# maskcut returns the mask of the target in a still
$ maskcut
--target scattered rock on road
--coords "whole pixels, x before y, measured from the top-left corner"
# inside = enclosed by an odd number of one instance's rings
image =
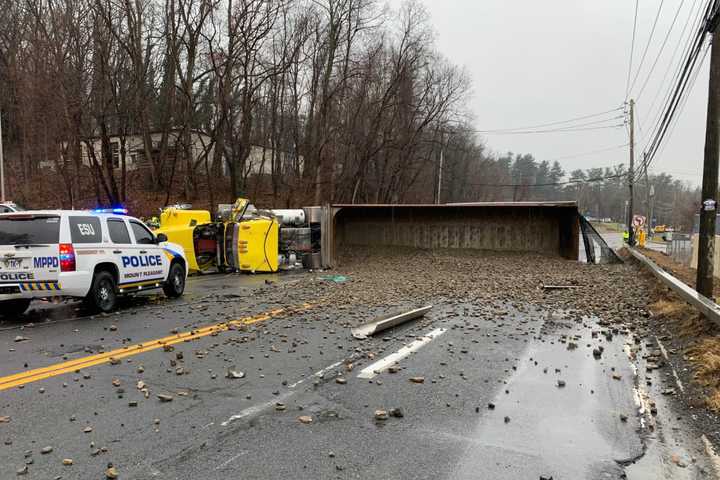
[[[404,417],[404,413],[401,408],[397,407],[389,410],[389,415],[396,418],[402,418]]]
[[[380,409],[374,411],[374,418],[377,420],[382,421],[387,420],[389,416],[387,411]]]
[[[107,470],[106,468],[105,474],[106,478],[110,480],[113,480],[118,478],[119,474],[116,468],[111,464],[109,464]]]
[[[241,379],[245,377],[245,373],[241,371],[231,370],[233,369],[228,369],[226,374],[226,378],[233,379]]]

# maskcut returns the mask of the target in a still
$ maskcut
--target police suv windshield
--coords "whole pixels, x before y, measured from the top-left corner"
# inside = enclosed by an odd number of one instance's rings
[[[59,241],[60,217],[55,215],[11,215],[0,217],[0,245],[52,244],[57,244]]]

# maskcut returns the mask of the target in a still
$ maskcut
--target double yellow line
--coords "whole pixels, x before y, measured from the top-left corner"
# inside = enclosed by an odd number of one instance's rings
[[[290,314],[310,309],[318,305],[306,303],[292,308],[280,308],[272,310],[253,316],[216,324],[166,337],[132,345],[125,346],[121,348],[106,352],[19,373],[0,378],[0,391],[21,386],[44,379],[74,372],[78,372],[82,369],[106,363],[183,342],[229,330],[233,327],[248,325],[268,320],[279,315]]]

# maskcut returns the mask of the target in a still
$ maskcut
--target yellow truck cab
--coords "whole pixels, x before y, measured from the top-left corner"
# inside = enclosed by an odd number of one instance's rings
[[[166,235],[169,241],[182,246],[187,254],[188,269],[190,273],[196,273],[202,269],[195,254],[195,230],[197,226],[211,223],[212,219],[209,211],[199,210],[187,210],[171,207],[162,211],[160,218],[160,228],[156,230],[156,234],[162,233]]]
[[[253,213],[246,215],[248,201],[240,198],[233,207],[231,215],[224,221],[213,221],[209,211],[201,210],[189,210],[172,207],[164,209],[160,217],[160,228],[156,230],[156,234],[164,233],[170,241],[182,246],[187,253],[188,272],[193,273],[207,270],[215,266],[219,271],[231,270],[249,272],[276,272],[279,267],[279,223],[272,215]]]

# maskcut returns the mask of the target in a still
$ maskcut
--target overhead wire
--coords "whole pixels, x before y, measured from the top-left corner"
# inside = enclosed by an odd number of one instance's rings
[[[710,45],[706,44],[702,55],[699,62],[699,66],[695,71],[691,80],[690,81],[690,85],[688,91],[688,95],[685,95],[680,106],[678,113],[673,120],[669,130],[668,137],[672,137],[674,130],[677,125],[679,120],[682,116],[689,97],[689,93],[692,91],[701,70],[701,68],[710,49]],[[668,145],[666,141],[661,147],[657,155],[661,157]],[[649,163],[644,168],[649,170]]]
[[[644,150],[645,157],[642,164],[638,170],[638,174],[642,174],[643,169],[647,168],[654,158],[660,145],[667,135],[669,127],[688,88],[690,80],[694,77],[693,72],[696,66],[699,55],[703,47],[707,35],[706,26],[709,10],[708,8],[704,17],[706,20],[699,29],[691,51],[682,67],[678,76],[678,81],[674,89],[669,93],[664,112],[660,121],[655,127],[652,139],[646,146]]]
[[[494,187],[536,187],[559,186],[574,184],[592,183],[607,180],[621,178],[627,176],[627,172],[622,174],[608,175],[607,176],[595,177],[587,179],[581,179],[569,180],[561,182],[557,182],[536,184],[485,184],[475,183],[469,185],[473,186]]]
[[[651,114],[655,110],[655,106],[662,93],[666,93],[664,97],[666,101],[671,92],[665,90],[666,82],[668,75],[676,65],[674,62],[677,54],[680,50],[681,44],[684,58],[690,50],[693,33],[701,25],[703,9],[702,3],[698,4],[698,0],[694,0],[693,4],[691,7],[683,29],[680,34],[680,39],[685,38],[684,42],[678,41],[671,57],[656,94],[647,111],[648,115],[647,120],[651,119],[654,125],[659,119],[662,112],[662,103],[655,115]],[[673,75],[670,81],[671,86],[675,82],[680,72],[678,69]],[[691,34],[685,37],[688,26],[691,26]],[[694,15],[694,13],[697,5],[699,7]]]
[[[623,143],[625,144],[613,146],[580,153],[563,156],[548,159],[544,159],[544,161],[550,162],[569,159],[584,157],[606,152],[620,149],[628,147],[630,143]]]
[[[664,50],[682,8],[686,0],[681,0],[673,18],[670,26],[665,36],[662,44],[654,61],[650,70],[637,95],[634,96],[636,103],[640,99],[651,77]]]
[[[630,86],[630,78],[632,73],[633,65],[634,50],[636,37],[639,0],[635,0],[635,5],[633,27],[629,63],[628,73],[626,83],[625,101],[627,101],[629,94]]]
[[[504,132],[500,131],[494,132],[490,131],[472,130],[477,133],[492,135],[511,135],[530,134],[553,133],[575,132],[584,131],[621,128],[626,125],[624,123],[618,123],[618,124],[598,126],[569,127],[565,128],[535,130],[515,131],[508,131]],[[612,120],[610,119],[602,121],[603,123]]]
[[[630,84],[629,91],[632,91],[639,75],[642,69],[644,62],[655,32],[662,9],[665,0],[661,0],[657,13],[655,17],[651,31],[647,43],[643,52],[637,72],[634,77],[632,83]]]
[[[653,123],[652,137],[656,137],[658,131],[663,125],[662,118],[668,113],[668,109],[674,105],[679,100],[678,93],[687,82],[691,67],[694,66],[698,55],[703,46],[706,35],[706,28],[709,11],[713,0],[708,0],[700,10],[695,22],[694,27],[686,42],[686,46],[683,56],[684,60],[676,67],[677,71],[673,76],[671,86],[665,95],[664,105],[654,118]],[[650,140],[646,145],[646,149],[651,145]]]
[[[686,92],[691,79],[693,78],[698,59],[703,48],[707,37],[711,8],[714,2],[708,0],[703,17],[704,21],[697,30],[688,55],[685,61],[681,64],[677,82],[670,92],[660,121],[653,130],[653,134],[643,150],[644,158],[638,169],[637,179],[646,168],[647,169],[655,157],[662,142],[666,136],[671,123]]]
[[[478,133],[494,133],[516,131],[522,131],[555,126],[562,125],[610,114],[622,110],[623,106],[621,106],[609,110],[572,118],[565,120],[520,127],[495,129],[479,130],[473,130]],[[613,117],[614,119],[619,117]]]

